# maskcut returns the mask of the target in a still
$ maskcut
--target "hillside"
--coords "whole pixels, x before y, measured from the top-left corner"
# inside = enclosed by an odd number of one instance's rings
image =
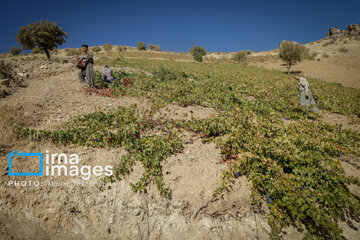
[[[1,195],[6,197],[0,202],[0,237],[19,239],[25,234],[31,239],[116,239],[120,236],[131,239],[267,239],[271,236],[281,236],[285,239],[300,239],[307,233],[333,240],[341,235],[349,239],[357,239],[360,213],[359,193],[360,143],[359,104],[360,90],[309,78],[318,106],[322,110],[320,114],[305,113],[298,104],[297,80],[281,72],[226,62],[210,62],[200,63],[166,60],[96,57],[96,70],[101,70],[105,64],[112,66],[119,84],[106,89],[100,79],[100,73],[96,74],[97,91],[88,91],[79,81],[73,63],[69,62],[73,57],[58,54],[51,63],[38,56],[12,57],[5,60],[15,68],[12,74],[23,76],[24,86],[19,86],[0,101],[1,125]],[[19,146],[25,152],[78,153],[82,164],[92,167],[110,165],[116,169],[111,179],[93,175],[88,182],[79,176],[31,177],[31,181],[44,181],[45,186],[37,187],[6,186],[11,181],[28,181],[29,177],[8,177],[7,154]],[[37,166],[30,162],[21,162],[13,167],[19,171],[35,170]],[[48,181],[62,184],[58,186],[47,186]],[[131,85],[122,85],[124,79],[130,79]]]
[[[357,88],[360,88],[360,37],[344,37],[342,38],[325,38],[318,41],[305,44],[306,48],[309,49],[309,53],[314,56],[314,60],[304,60],[300,63],[294,66],[291,70],[294,71],[301,71],[304,75],[326,81],[339,83],[345,86]],[[250,65],[259,67],[263,67],[267,69],[273,69],[281,71],[285,71],[287,69],[282,65],[282,61],[277,57],[265,59],[258,58],[251,61]],[[277,50],[265,54],[270,56],[272,55],[277,56],[278,52]]]
[[[339,83],[347,87],[360,88],[360,36],[345,36],[335,37],[326,37],[317,41],[304,44],[308,51],[309,56],[292,68],[293,72],[301,72],[306,76],[319,79],[323,81]],[[117,52],[115,44],[109,54],[103,50],[95,54],[99,59],[102,57],[113,57],[111,58],[121,57],[139,59],[143,58],[159,60],[193,61],[192,56],[188,53],[182,53],[163,51],[165,52],[151,51],[138,51],[135,47],[126,46],[127,49],[122,53]],[[278,49],[259,52],[251,52],[251,55],[248,55],[246,63],[253,66],[285,72],[286,69],[278,55]],[[231,61],[231,57],[236,52],[210,52],[204,58],[204,62],[218,62]],[[81,55],[79,54],[69,54],[66,49],[59,49],[55,56],[63,57],[70,55]]]
[[[244,65],[230,60],[233,53],[209,53],[202,63],[194,62],[188,53],[141,51],[129,47],[123,52],[101,50],[95,54],[95,89],[89,89],[79,81],[73,60],[82,53],[77,49],[59,49],[52,52],[52,62],[39,54],[12,56],[2,56],[0,64],[0,176],[0,194],[0,239],[67,239],[133,239],[299,239],[310,237],[317,239],[357,239],[360,226],[360,99],[359,71],[360,42],[358,37],[341,36],[348,33],[334,30],[330,32],[341,37],[329,37],[304,45],[308,50],[308,58],[293,67],[291,71],[301,71],[307,77],[320,113],[305,112],[299,104],[298,82],[291,75],[287,75],[276,50],[250,53]],[[21,153],[44,153],[48,154],[44,162],[45,176],[10,176],[10,173],[36,172],[43,165],[31,158],[21,160]],[[116,80],[111,86],[101,81],[101,71],[105,65],[112,66]],[[75,155],[80,159],[74,163],[66,157]],[[111,174],[105,174],[108,167],[113,170]],[[73,176],[68,169],[77,170]]]

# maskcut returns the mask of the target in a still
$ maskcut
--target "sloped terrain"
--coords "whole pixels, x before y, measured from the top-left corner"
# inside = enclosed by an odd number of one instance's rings
[[[22,239],[24,235],[31,239],[268,239],[278,225],[274,221],[274,211],[291,211],[295,205],[298,213],[309,214],[296,205],[297,200],[311,198],[307,191],[321,191],[315,186],[326,186],[333,181],[340,181],[328,187],[337,190],[354,205],[353,211],[343,206],[344,216],[335,218],[347,239],[356,239],[358,234],[357,209],[358,188],[355,181],[345,177],[359,177],[358,161],[359,153],[358,90],[324,83],[315,79],[310,79],[320,107],[323,112],[319,115],[305,113],[298,105],[297,82],[282,73],[232,64],[198,64],[167,61],[136,60],[116,62],[116,77],[120,80],[130,78],[132,82],[130,87],[110,87],[117,98],[88,94],[78,79],[73,64],[61,61],[54,63],[31,60],[27,61],[15,59],[31,72],[25,82],[27,86],[0,100],[1,124],[0,141],[1,166],[0,237],[7,239]],[[16,150],[23,152],[79,153],[81,165],[110,165],[117,169],[113,182],[94,175],[88,182],[78,177],[20,177],[8,176],[7,153]],[[274,232],[287,239],[301,239],[310,228],[301,217],[293,215],[300,218],[279,232]],[[45,181],[65,184],[61,186],[9,186],[9,181]],[[285,190],[297,182],[303,187],[297,189],[297,198]],[[17,167],[25,171],[36,167],[33,162],[23,162]],[[73,139],[73,129],[89,129]],[[320,198],[341,205],[334,196]],[[316,217],[329,218],[328,212],[320,212]],[[283,162],[290,154],[297,161]],[[123,140],[115,141],[124,131],[127,135]],[[309,177],[305,171],[323,173]],[[332,226],[323,234],[334,234]],[[310,187],[306,186],[302,179],[309,181]],[[340,157],[350,155],[350,161]],[[114,125],[119,116],[122,121]],[[290,206],[281,204],[292,201]],[[14,125],[22,129],[18,133]],[[329,171],[334,178],[328,179]],[[28,128],[38,132],[27,132]],[[109,65],[115,64],[110,58]]]
[[[348,87],[360,88],[360,37],[343,37],[341,38],[325,38],[318,41],[305,44],[305,47],[309,49],[309,54],[313,56],[313,60],[304,60],[291,68],[291,71],[296,72],[302,72],[305,76],[319,79],[325,81],[338,83]],[[263,60],[259,59],[251,62],[250,65],[261,67],[268,69],[273,69],[285,72],[286,68],[280,58],[276,57],[278,55],[278,51],[276,50],[266,55],[275,56],[269,60]]]
[[[207,209],[241,216],[241,222],[230,216],[225,219],[216,218],[198,213],[194,220],[195,213],[210,200],[216,188],[220,172],[227,166],[220,164],[220,153],[214,144],[204,144],[199,137],[184,133],[182,140],[186,146],[182,152],[169,158],[164,165],[166,185],[174,191],[171,201],[159,195],[154,185],[145,193],[134,193],[128,182],[136,182],[144,170],[141,165],[134,166],[133,172],[126,178],[106,187],[100,188],[90,184],[96,184],[101,179],[93,177],[88,183],[80,178],[57,177],[47,178],[45,183],[54,182],[70,185],[61,186],[23,187],[8,186],[8,181],[44,181],[44,177],[11,177],[7,175],[8,168],[7,153],[16,149],[23,152],[43,152],[47,149],[52,152],[73,153],[79,154],[82,165],[109,165],[116,166],[126,152],[123,148],[97,148],[72,145],[58,146],[50,142],[39,143],[35,141],[18,139],[9,128],[15,124],[36,129],[58,129],[63,123],[80,115],[102,110],[112,111],[118,107],[130,107],[137,103],[136,108],[139,113],[146,112],[152,105],[146,98],[125,96],[116,99],[94,95],[86,95],[83,86],[79,81],[74,67],[67,64],[49,64],[45,62],[36,63],[29,61],[25,67],[34,71],[26,81],[27,87],[18,90],[0,102],[1,116],[1,164],[0,239],[7,239],[45,239],[123,239],[216,239],[223,238],[228,239],[240,236],[244,238],[252,238],[259,234],[265,237],[269,229],[263,214],[259,215],[257,221],[257,233],[253,215],[249,208],[249,189],[245,177],[236,185],[243,194],[232,196],[231,202],[236,201],[234,206],[227,204],[228,198],[221,200],[224,204]],[[38,168],[31,162],[25,162],[17,167],[19,171]],[[213,110],[203,116],[208,117],[215,111]],[[90,185],[80,186],[79,181]],[[190,108],[189,113],[198,109]],[[180,118],[186,116],[179,114]],[[186,112],[185,107],[181,112]]]

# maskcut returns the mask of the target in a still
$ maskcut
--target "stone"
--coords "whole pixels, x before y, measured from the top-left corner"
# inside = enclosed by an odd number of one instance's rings
[[[348,25],[346,29],[347,29],[349,35],[360,35],[360,24],[351,24],[349,25]]]
[[[329,29],[328,37],[329,36],[340,36],[344,35],[344,36],[346,35],[346,31],[345,30],[341,30],[336,27],[333,27]]]
[[[0,86],[9,86],[11,82],[11,79],[0,79]]]
[[[353,36],[360,35],[360,24],[351,24],[346,27],[346,30],[339,29],[336,27],[332,27],[330,28],[328,34],[327,32],[327,36],[332,37],[340,37]]]
[[[29,78],[30,75],[27,73],[19,73],[17,74],[21,77],[24,77]]]

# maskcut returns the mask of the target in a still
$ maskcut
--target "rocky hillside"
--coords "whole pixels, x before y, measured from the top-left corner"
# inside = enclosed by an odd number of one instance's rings
[[[343,37],[356,36],[360,36],[360,24],[351,24],[346,27],[346,30],[342,30],[335,27],[330,28],[328,34],[327,32],[327,36],[332,37]]]

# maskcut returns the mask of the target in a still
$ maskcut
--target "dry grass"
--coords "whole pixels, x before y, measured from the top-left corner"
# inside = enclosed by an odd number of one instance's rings
[[[135,51],[126,51],[121,53],[121,54],[117,52],[110,52],[109,54],[100,52],[96,54],[96,56],[101,57],[105,56],[106,57],[119,57],[119,56],[127,58],[141,58],[156,59],[177,60],[189,61],[193,60],[192,56],[190,54],[182,53],[168,52],[146,51],[139,51],[133,50]]]
[[[281,61],[280,57],[277,55],[262,55],[264,56],[259,55],[257,56],[248,56],[247,58],[247,62],[250,63],[256,63],[261,62],[259,63],[268,62],[276,62]]]
[[[318,41],[309,43],[304,45],[309,49],[310,54],[316,52],[316,61],[310,60],[304,60],[300,63],[292,67],[291,71],[297,72],[299,71],[303,72],[305,76],[316,78],[326,81],[339,83],[349,87],[360,88],[360,42],[355,37],[350,38],[345,38],[334,40],[333,39],[325,38]],[[249,64],[255,66],[261,67],[269,69],[273,69],[285,72],[286,68],[282,66],[283,62],[279,58],[268,56],[261,58],[253,58],[249,57]]]

